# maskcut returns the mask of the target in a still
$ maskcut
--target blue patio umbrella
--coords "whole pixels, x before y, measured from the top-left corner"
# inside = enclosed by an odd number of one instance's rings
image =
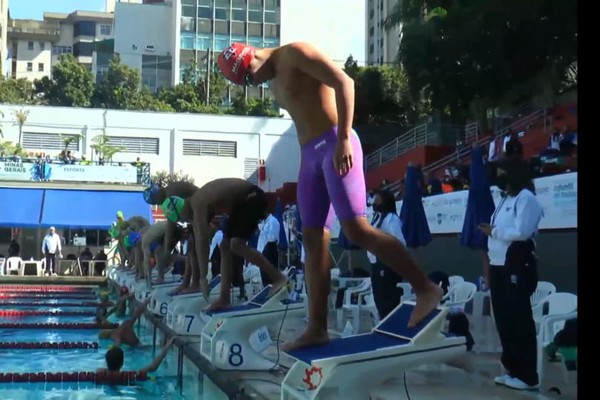
[[[404,193],[402,205],[400,212],[400,219],[402,223],[402,231],[408,247],[412,248],[416,248],[427,245],[432,239],[422,201],[422,190],[419,183],[419,171],[416,166],[409,166],[406,172]]]
[[[476,249],[487,249],[487,237],[479,231],[478,226],[483,223],[489,223],[495,207],[483,159],[483,150],[479,145],[473,148],[471,156],[470,177],[468,199],[461,237],[461,245]]]
[[[288,247],[288,243],[285,229],[283,221],[283,207],[279,199],[278,199],[276,203],[275,209],[273,214],[280,224],[279,241],[278,245],[279,249],[285,251]]]

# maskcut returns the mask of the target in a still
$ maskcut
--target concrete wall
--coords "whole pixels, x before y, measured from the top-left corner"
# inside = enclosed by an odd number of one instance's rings
[[[41,133],[59,135],[82,135],[78,156],[85,154],[89,160],[95,157],[91,148],[94,137],[101,135],[105,132],[107,136],[139,139],[158,139],[158,154],[131,152],[118,153],[112,160],[120,162],[132,162],[139,156],[142,161],[150,163],[153,172],[161,170],[173,172],[181,170],[195,178],[196,184],[201,185],[218,177],[232,177],[247,178],[251,172],[245,164],[249,161],[265,160],[267,180],[261,185],[265,191],[274,191],[285,182],[297,182],[300,155],[295,128],[290,119],[214,115],[147,112],[56,107],[0,105],[0,109],[4,114],[2,121],[5,140],[18,141],[18,125],[14,122],[13,111],[23,108],[31,112],[23,128],[23,133]],[[236,157],[193,156],[183,154],[183,143],[185,139],[235,142],[237,149]],[[53,156],[58,155],[59,150],[45,152]],[[44,151],[44,148],[28,148],[34,152]]]

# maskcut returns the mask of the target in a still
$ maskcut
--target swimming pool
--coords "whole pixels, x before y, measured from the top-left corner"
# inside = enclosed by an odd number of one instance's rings
[[[157,371],[151,374],[148,380],[132,386],[96,385],[84,382],[44,383],[0,383],[0,399],[9,400],[75,399],[80,400],[105,399],[114,400],[121,399],[160,400],[202,399],[202,379],[197,367],[184,357],[182,380],[182,386],[178,386],[178,349],[174,346]],[[6,373],[95,371],[105,366],[104,354],[113,341],[107,340],[98,340],[98,329],[75,330],[71,329],[8,329],[0,328],[0,342],[99,342],[99,349],[0,349],[0,372]],[[124,371],[136,371],[149,365],[161,348],[164,338],[159,330],[156,334],[156,348],[152,346],[154,331],[151,325],[142,318],[140,323],[136,325],[136,330],[143,345],[139,348],[124,346],[125,356]],[[57,312],[78,310],[88,312],[95,308],[70,306],[62,308],[61,303],[83,302],[91,300],[51,300],[43,297],[33,298],[24,293],[23,303],[39,303],[39,306],[15,306],[6,304],[22,302],[20,298],[0,299],[0,310],[51,310]],[[0,315],[0,324],[49,323],[94,323],[94,315],[57,315],[34,315],[12,316]],[[121,322],[112,315],[110,321]],[[59,296],[54,293],[46,296]]]

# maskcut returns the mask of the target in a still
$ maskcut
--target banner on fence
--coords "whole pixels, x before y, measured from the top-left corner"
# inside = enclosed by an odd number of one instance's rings
[[[44,173],[46,180],[53,181],[90,182],[112,183],[133,184],[137,183],[138,170],[135,166],[126,164],[121,166],[111,165],[84,165],[62,164],[46,164]]]

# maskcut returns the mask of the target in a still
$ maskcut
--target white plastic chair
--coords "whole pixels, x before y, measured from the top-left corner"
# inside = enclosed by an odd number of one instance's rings
[[[532,308],[533,317],[537,327],[541,325],[544,317],[549,316],[553,316],[569,314],[577,311],[577,302],[578,300],[577,295],[570,293],[560,292],[558,293],[554,293],[546,297],[538,304]]]
[[[416,300],[416,296],[410,283],[406,282],[401,282],[396,285],[396,286],[403,289],[403,295],[401,296],[400,303],[407,301],[414,301]]]
[[[346,315],[350,314],[353,320],[354,333],[358,332],[360,324],[360,302],[364,300],[360,295],[371,291],[371,282],[368,277],[357,286],[347,288],[344,294],[344,300],[341,308],[336,310],[336,324],[338,329],[342,329],[345,323]],[[356,295],[357,302],[353,302],[353,295]]]
[[[549,282],[543,281],[539,281],[537,285],[536,290],[531,297],[531,302],[532,308],[539,304],[542,300],[551,294],[556,293],[556,289],[555,285]]]
[[[0,276],[4,275],[5,274],[4,272],[5,258],[3,257],[1,258],[0,259]]]
[[[466,303],[473,299],[474,296],[477,291],[477,286],[470,282],[464,282],[458,283],[454,286],[450,286],[448,293],[446,297],[448,299],[444,302],[444,306],[451,307],[457,307],[464,310]]]
[[[16,272],[16,275],[23,275],[23,262],[21,258],[19,257],[11,257],[6,260],[6,275],[13,275],[13,272]]]
[[[450,290],[455,286],[466,281],[464,279],[462,276],[454,275],[453,276],[449,276],[448,281],[449,279],[449,290]]]
[[[364,292],[359,294],[358,303],[358,307],[353,318],[356,322],[355,333],[358,333],[359,331],[362,313],[363,311],[367,311],[370,315],[374,326],[380,323],[380,317],[374,300],[374,296],[371,289],[370,291]]]

